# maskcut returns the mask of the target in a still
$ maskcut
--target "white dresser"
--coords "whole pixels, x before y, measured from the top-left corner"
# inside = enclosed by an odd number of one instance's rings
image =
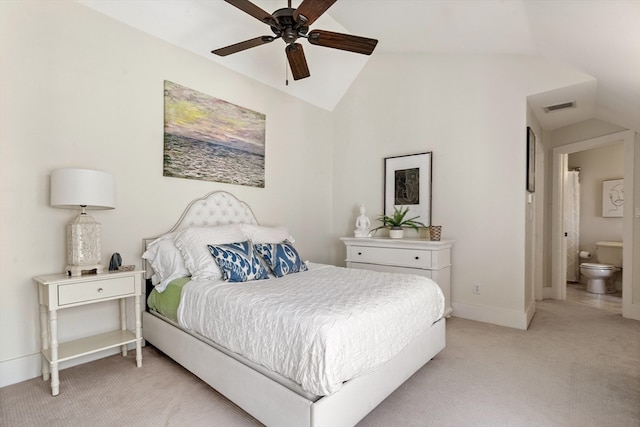
[[[392,239],[388,238],[357,238],[345,237],[341,239],[346,246],[347,251],[346,264],[347,268],[357,268],[370,270],[416,274],[430,278],[439,285],[445,297],[445,317],[452,313],[450,295],[451,257],[450,254],[454,241],[452,240],[433,241],[417,238]]]

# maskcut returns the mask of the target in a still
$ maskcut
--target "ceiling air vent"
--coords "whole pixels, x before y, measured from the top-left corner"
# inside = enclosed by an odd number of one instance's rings
[[[563,110],[576,107],[576,101],[570,101],[572,102],[568,102],[549,106],[543,107],[543,110],[547,113]]]

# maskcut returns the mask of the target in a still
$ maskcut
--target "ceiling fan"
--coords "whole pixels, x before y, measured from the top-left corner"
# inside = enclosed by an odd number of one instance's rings
[[[291,0],[288,0],[288,7],[279,9],[270,14],[248,0],[225,0],[225,1],[266,24],[270,27],[275,36],[268,35],[258,37],[224,47],[211,52],[220,56],[225,56],[268,43],[280,38],[287,44],[285,50],[294,80],[302,79],[311,76],[308,67],[302,45],[295,42],[299,38],[306,38],[311,44],[368,55],[372,53],[376,46],[378,41],[374,39],[321,30],[313,30],[309,33],[309,26],[321,16],[336,0],[303,0],[297,9],[291,8]]]

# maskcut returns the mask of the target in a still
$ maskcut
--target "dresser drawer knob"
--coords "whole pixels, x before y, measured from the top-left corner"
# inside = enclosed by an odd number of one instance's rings
[[[415,259],[418,260],[419,260],[419,256],[415,256]]]
[[[103,292],[103,288],[98,288],[98,290],[96,290],[100,293]]]
[[[362,253],[360,252],[358,252],[358,255],[362,255]]]

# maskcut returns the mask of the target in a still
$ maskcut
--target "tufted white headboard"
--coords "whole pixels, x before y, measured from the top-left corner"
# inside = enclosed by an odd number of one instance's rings
[[[210,193],[204,197],[193,201],[189,204],[180,218],[177,222],[168,232],[176,231],[191,227],[202,227],[215,226],[238,223],[258,224],[258,223],[250,207],[244,202],[239,200],[233,195],[227,192],[220,191]]]
[[[208,194],[202,198],[194,200],[189,204],[175,225],[164,234],[192,227],[212,227],[221,225],[246,223],[258,225],[258,223],[250,207],[245,202],[238,200],[233,194],[223,191],[216,191]],[[151,277],[152,271],[151,266],[143,259],[147,278]],[[160,236],[143,239],[143,252],[145,251],[148,244]]]

